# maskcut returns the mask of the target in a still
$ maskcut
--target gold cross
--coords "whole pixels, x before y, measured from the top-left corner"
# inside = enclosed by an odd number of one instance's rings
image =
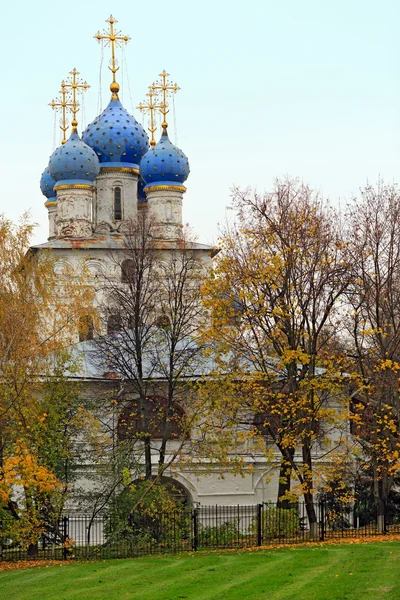
[[[169,82],[166,78],[170,76],[164,69],[163,72],[159,75],[161,79],[153,83],[149,88],[157,93],[155,94],[162,93],[163,100],[161,106],[160,111],[164,116],[164,120],[162,124],[163,129],[166,130],[169,124],[166,121],[166,116],[169,111],[167,108],[168,105],[167,100],[169,94],[175,93],[180,89],[176,83]]]
[[[52,100],[49,104],[52,108],[58,112],[61,112],[60,127],[63,133],[63,138],[61,143],[64,144],[66,143],[66,132],[68,128],[69,124],[67,117],[67,110],[71,110],[73,106],[72,102],[69,103],[70,97],[65,86],[65,82],[62,80],[60,94],[62,96]]]
[[[77,92],[82,93],[90,87],[87,82],[77,78],[79,72],[74,68],[69,74],[73,77],[68,78],[64,85],[65,89],[72,91],[72,106],[71,111],[73,114],[73,119],[71,123],[72,127],[72,133],[77,133],[77,128],[78,122],[76,118],[76,115],[79,110],[79,104],[77,100]]]
[[[113,80],[110,85],[110,89],[112,93],[112,100],[118,100],[118,92],[120,88],[119,84],[116,81],[116,73],[119,69],[115,56],[115,46],[120,47],[124,41],[126,45],[131,38],[125,35],[121,35],[121,31],[115,31],[114,26],[117,22],[111,14],[110,17],[105,21],[109,24],[109,31],[103,30],[103,35],[99,30],[94,37],[100,43],[101,40],[106,40],[106,45],[111,45],[111,66],[108,67],[113,74]]]
[[[150,144],[152,147],[156,145],[156,142],[154,138],[154,134],[157,128],[154,117],[154,111],[158,110],[162,111],[162,105],[158,102],[154,92],[149,86],[150,91],[145,95],[149,97],[149,100],[147,104],[143,102],[139,104],[137,108],[141,111],[149,114],[149,125],[148,129],[151,133],[151,139]],[[155,102],[152,100],[155,99]]]

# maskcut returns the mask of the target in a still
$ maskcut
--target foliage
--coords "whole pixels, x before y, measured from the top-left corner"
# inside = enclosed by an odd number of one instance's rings
[[[149,480],[143,480],[124,489],[114,503],[108,514],[108,525],[105,532],[108,543],[112,544],[116,542],[125,541],[135,547],[151,546],[153,544],[162,544],[171,549],[176,544],[180,544],[182,538],[189,537],[191,519],[182,503],[177,502],[169,489],[163,484]]]
[[[355,515],[359,520],[359,525],[362,526],[376,522],[377,512],[377,508],[374,491],[374,472],[369,457],[365,457],[365,461],[360,461],[359,469],[356,474],[354,485],[355,507]],[[385,511],[386,523],[388,526],[400,522],[400,506],[399,477],[394,478],[394,485],[389,492],[386,502]]]
[[[233,547],[238,544],[241,545],[241,541],[244,537],[240,530],[239,523],[235,521],[227,521],[218,526],[204,526],[200,524],[199,531],[199,546],[210,547],[215,546],[220,548],[225,546],[229,547]]]
[[[78,320],[83,310],[90,311],[92,293],[85,284],[85,274],[68,268],[62,276],[72,278],[68,287],[68,297],[62,295],[59,276],[55,271],[55,258],[48,252],[37,253],[28,247],[34,227],[26,214],[17,227],[1,215],[0,223],[0,501],[15,520],[13,524],[13,535],[32,542],[54,516],[60,512],[72,478],[73,450],[73,438],[85,430],[83,418],[87,414],[81,404],[77,387],[66,380],[65,372],[74,373],[80,359],[71,355],[70,346],[75,338]]]
[[[298,509],[296,507],[290,508],[279,508],[272,504],[266,503],[263,505],[262,516],[262,522],[261,529],[264,542],[265,541],[282,538],[289,539],[299,534],[301,529]],[[254,517],[252,525],[252,531],[257,532],[257,517]]]
[[[222,251],[216,260],[216,266],[204,289],[204,301],[212,316],[212,324],[204,334],[217,356],[216,378],[220,381],[219,409],[229,422],[243,422],[251,415],[256,415],[256,422],[248,421],[247,440],[252,440],[254,452],[262,451],[262,444],[254,445],[255,440],[264,440],[266,453],[270,452],[270,441],[278,449],[282,457],[280,497],[288,492],[288,482],[293,471],[299,482],[297,493],[305,496],[310,524],[315,528],[316,516],[313,506],[313,493],[320,476],[316,473],[313,455],[322,450],[325,455],[341,444],[341,434],[347,415],[346,397],[343,391],[343,383],[348,363],[338,343],[341,317],[340,311],[341,301],[349,283],[347,250],[340,237],[338,222],[334,211],[309,188],[296,180],[277,181],[272,192],[262,196],[250,190],[234,190],[233,200],[238,216],[238,224],[227,227],[221,240]],[[334,445],[330,435],[333,430],[338,434]],[[300,448],[299,457],[295,457],[296,448]],[[241,433],[246,440],[246,430]]]
[[[348,247],[351,258],[352,284],[348,290],[348,298],[351,308],[348,320],[348,325],[352,341],[351,351],[356,363],[358,376],[354,381],[353,401],[351,408],[352,432],[373,472],[373,484],[374,502],[379,515],[383,515],[395,477],[399,474],[400,464],[400,448],[399,425],[400,410],[399,395],[400,347],[400,191],[396,185],[385,185],[380,181],[377,186],[366,185],[361,191],[361,196],[348,211]]]

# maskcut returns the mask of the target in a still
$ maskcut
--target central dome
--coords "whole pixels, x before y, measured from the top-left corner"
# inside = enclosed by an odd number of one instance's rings
[[[111,100],[107,107],[84,131],[82,137],[83,141],[95,151],[102,166],[133,168],[139,169],[140,160],[147,151],[149,146],[149,139],[143,128],[136,120],[122,105],[119,100]]]

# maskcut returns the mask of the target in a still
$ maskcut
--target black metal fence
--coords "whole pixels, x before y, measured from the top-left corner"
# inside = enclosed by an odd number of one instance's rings
[[[271,503],[252,505],[219,506],[198,506],[191,509],[183,508],[156,515],[134,513],[124,518],[107,515],[71,514],[62,517],[41,527],[39,533],[26,539],[16,520],[10,516],[3,516],[0,520],[0,560],[99,558],[114,558],[133,557],[156,553],[172,553],[210,549],[254,547],[272,544],[287,544],[336,538],[370,536],[386,533],[400,533],[400,514],[392,513],[377,525],[377,517],[373,510],[367,511],[356,504],[333,504],[323,501],[314,505],[314,529],[310,525],[310,517],[303,502],[283,508]]]

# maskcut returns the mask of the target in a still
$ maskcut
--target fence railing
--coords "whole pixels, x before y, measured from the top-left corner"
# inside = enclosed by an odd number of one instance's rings
[[[307,513],[305,504],[300,502],[283,508],[272,503],[230,506],[226,505],[198,506],[194,508],[181,508],[156,515],[138,512],[117,518],[113,513],[96,515],[71,513],[39,526],[36,533],[25,524],[21,527],[19,522],[10,515],[0,517],[0,560],[95,558],[124,558],[156,553],[174,553],[192,550],[254,547],[272,544],[286,544],[337,538],[370,536],[385,533],[400,533],[400,513],[388,513],[380,530],[377,525],[377,516],[372,509],[367,510],[356,504],[331,503],[323,501],[313,505],[315,527],[310,526],[310,509]],[[24,532],[30,530],[28,539]]]

